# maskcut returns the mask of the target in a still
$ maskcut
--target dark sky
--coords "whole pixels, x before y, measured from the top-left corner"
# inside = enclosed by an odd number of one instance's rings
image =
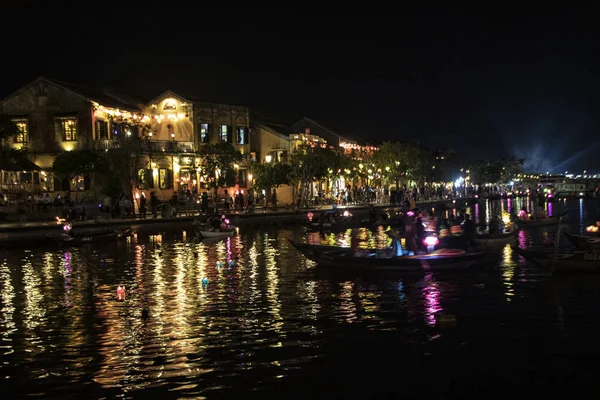
[[[285,13],[268,10],[237,11],[234,3],[221,13],[203,11],[201,2],[157,6],[110,4],[103,2],[40,2],[6,1],[1,34],[12,55],[3,61],[4,78],[0,83],[2,95],[41,75],[78,83],[113,86],[147,101],[167,89],[212,101],[248,105],[271,113],[287,123],[308,116],[370,141],[416,139],[428,147],[450,146],[474,158],[494,158],[513,154],[528,159],[528,168],[542,172],[584,169],[600,171],[600,163],[595,156],[600,150],[599,120],[600,66],[596,10],[589,8],[553,9],[545,2],[538,9],[504,8],[487,14],[467,14],[435,8],[415,14],[406,9],[379,9],[371,16],[366,4],[352,16],[350,11],[329,9],[323,3],[318,15],[308,9]]]

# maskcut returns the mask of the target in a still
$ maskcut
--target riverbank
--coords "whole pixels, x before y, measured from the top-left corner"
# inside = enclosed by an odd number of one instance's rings
[[[198,218],[204,218],[208,216],[195,214],[168,218],[159,217],[135,218],[79,221],[72,223],[79,233],[91,233],[108,228],[118,229],[124,227],[130,227],[135,231],[153,231],[157,232],[176,229],[183,229],[194,220]],[[241,228],[247,228],[258,229],[269,226],[283,226],[289,224],[297,224],[303,222],[308,212],[319,213],[333,208],[329,205],[318,209],[290,210],[283,209],[275,211],[271,210],[259,211],[252,213],[228,213],[227,216],[234,225]],[[41,240],[45,240],[48,233],[59,231],[63,223],[55,221],[42,222],[8,223],[0,224],[0,247],[7,248],[34,245]],[[381,212],[385,209],[398,206],[387,204],[377,204],[372,206],[354,205],[344,206],[343,208],[351,209],[353,214],[361,218],[366,216],[372,207]],[[416,203],[420,207],[432,207],[440,201]]]

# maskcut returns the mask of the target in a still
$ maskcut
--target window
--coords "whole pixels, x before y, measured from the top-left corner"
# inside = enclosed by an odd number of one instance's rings
[[[111,139],[115,139],[119,138],[122,134],[124,129],[123,130],[123,125],[120,123],[116,123],[112,122],[111,125]]]
[[[17,120],[12,122],[16,123],[15,124],[19,132],[15,137],[15,143],[27,143],[28,141],[28,124],[26,120]]]
[[[63,118],[55,120],[55,128],[60,135],[63,141],[77,141],[78,139],[77,120],[74,118]]]
[[[209,124],[204,122],[200,122],[199,125],[200,143],[209,143],[210,139],[209,132],[210,125]]]
[[[99,140],[103,139],[107,139],[109,138],[108,131],[108,125],[107,121],[100,120],[96,120],[96,138]]]
[[[175,111],[176,109],[176,105],[174,101],[169,100],[167,101],[166,101],[164,105],[163,110],[168,111]]]
[[[219,138],[220,142],[232,143],[231,142],[230,137],[231,127],[227,125],[220,125],[220,134]]]
[[[237,129],[237,143],[240,144],[247,144],[247,128],[238,126]]]
[[[159,168],[159,178],[158,183],[159,189],[168,189],[173,187],[172,180],[173,182],[173,171],[169,169],[165,169],[161,168],[160,170]]]

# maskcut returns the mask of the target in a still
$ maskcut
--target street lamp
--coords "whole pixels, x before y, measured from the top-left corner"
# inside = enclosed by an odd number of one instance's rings
[[[270,155],[266,155],[265,158],[266,163],[270,163],[272,159],[272,156]]]

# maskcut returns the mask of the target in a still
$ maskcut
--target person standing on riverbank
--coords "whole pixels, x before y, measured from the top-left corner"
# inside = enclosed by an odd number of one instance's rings
[[[158,198],[157,198],[155,193],[153,192],[150,193],[151,197],[150,201],[151,205],[151,211],[155,220],[158,216]]]
[[[147,200],[145,194],[142,192],[140,196],[140,204],[139,206],[140,216],[143,220],[144,219],[146,218],[147,206]]]

